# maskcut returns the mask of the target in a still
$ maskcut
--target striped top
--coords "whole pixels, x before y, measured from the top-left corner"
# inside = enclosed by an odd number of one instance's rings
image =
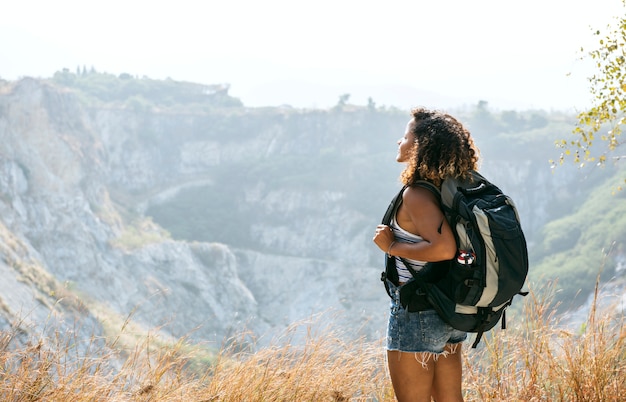
[[[397,242],[412,243],[423,241],[423,239],[419,236],[402,229],[397,222],[395,215],[394,215],[391,221],[390,226]],[[412,275],[403,262],[399,257],[395,257],[395,263],[398,274],[399,282],[403,283],[414,277]],[[404,260],[408,262],[413,270],[420,271],[426,263],[425,261],[414,260],[405,258]]]

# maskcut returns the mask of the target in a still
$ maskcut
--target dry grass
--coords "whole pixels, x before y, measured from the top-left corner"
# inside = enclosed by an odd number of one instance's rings
[[[56,338],[34,341],[24,346],[14,347],[17,338],[15,333],[4,333],[0,341],[0,401],[245,401],[341,401],[392,400],[392,394],[386,377],[384,357],[380,343],[357,342],[343,343],[339,335],[324,331],[322,335],[314,333],[315,324],[303,323],[294,326],[272,345],[255,352],[250,351],[248,336],[243,334],[237,339],[233,339],[217,353],[190,343],[183,339],[172,345],[163,346],[163,341],[150,335],[131,349],[120,349],[94,338],[79,351],[78,340]],[[293,340],[304,332],[303,342]]]
[[[182,340],[165,346],[154,336],[146,336],[140,344],[124,349],[95,338],[81,346],[78,339],[66,339],[60,334],[19,346],[15,333],[0,333],[0,400],[5,401],[321,401],[394,401],[393,391],[386,372],[382,342],[342,341],[345,337],[326,326],[320,329],[319,322],[296,324],[271,345],[252,353],[245,333],[214,354],[207,348]],[[465,349],[465,368],[464,387],[467,401],[619,401],[626,392],[626,333],[623,322],[593,309],[586,324],[576,333],[565,330],[558,324],[548,296],[533,293],[524,300],[524,319],[516,319],[516,325],[488,336],[478,350]]]
[[[623,317],[596,310],[598,292],[596,287],[596,296],[586,323],[576,331],[564,329],[554,311],[549,308],[551,299],[549,294],[538,295],[533,292],[525,299],[523,322],[518,328],[504,332],[498,331],[498,336],[491,336],[486,342],[486,347],[474,356],[471,351],[466,362],[465,381],[467,385],[467,399],[473,401],[623,401],[626,394],[626,332]]]

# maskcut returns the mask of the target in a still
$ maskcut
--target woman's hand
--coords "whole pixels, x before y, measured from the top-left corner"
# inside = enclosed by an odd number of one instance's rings
[[[395,241],[395,237],[390,227],[382,224],[377,226],[375,234],[373,238],[374,243],[384,252],[387,253],[391,245]]]

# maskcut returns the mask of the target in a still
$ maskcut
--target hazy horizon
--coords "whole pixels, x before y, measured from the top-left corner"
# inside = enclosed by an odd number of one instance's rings
[[[620,0],[598,0],[591,9],[586,2],[550,1],[503,2],[495,0],[473,2],[453,0],[428,3],[400,0],[385,4],[348,0],[337,2],[323,0],[314,4],[276,0],[260,3],[244,0],[198,4],[188,0],[180,0],[173,6],[164,2],[122,2],[118,0],[93,4],[72,0],[49,2],[24,0],[3,6],[5,18],[0,23],[0,78],[14,80],[24,76],[47,78],[63,68],[94,67],[97,71],[208,84],[228,83],[230,94],[241,99],[246,106],[270,106],[286,104],[296,107],[327,107],[335,105],[342,94],[351,94],[350,103],[365,104],[370,96],[376,104],[406,108],[417,105],[436,107],[454,107],[486,101],[494,108],[532,108],[564,110],[589,106],[590,97],[587,78],[594,72],[590,61],[580,62],[581,47],[588,50],[597,44],[594,30],[604,30],[624,8]]]

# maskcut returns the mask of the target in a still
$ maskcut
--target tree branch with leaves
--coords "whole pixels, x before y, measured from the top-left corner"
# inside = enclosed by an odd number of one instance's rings
[[[609,157],[623,142],[620,137],[626,121],[626,14],[616,18],[616,26],[607,25],[605,34],[598,29],[593,34],[599,38],[598,47],[586,53],[582,58],[588,57],[595,61],[596,73],[588,79],[594,107],[579,113],[577,117],[578,121],[573,133],[577,138],[569,141],[564,139],[557,141],[557,146],[564,149],[559,161],[562,165],[566,156],[572,156],[575,162],[582,166],[587,162],[605,163]],[[601,148],[599,154],[593,154],[591,150],[593,143],[598,139],[606,143],[606,147]],[[614,156],[613,159],[626,158],[625,156]],[[622,1],[626,12],[626,0]],[[581,48],[581,52],[585,52],[585,48]]]

